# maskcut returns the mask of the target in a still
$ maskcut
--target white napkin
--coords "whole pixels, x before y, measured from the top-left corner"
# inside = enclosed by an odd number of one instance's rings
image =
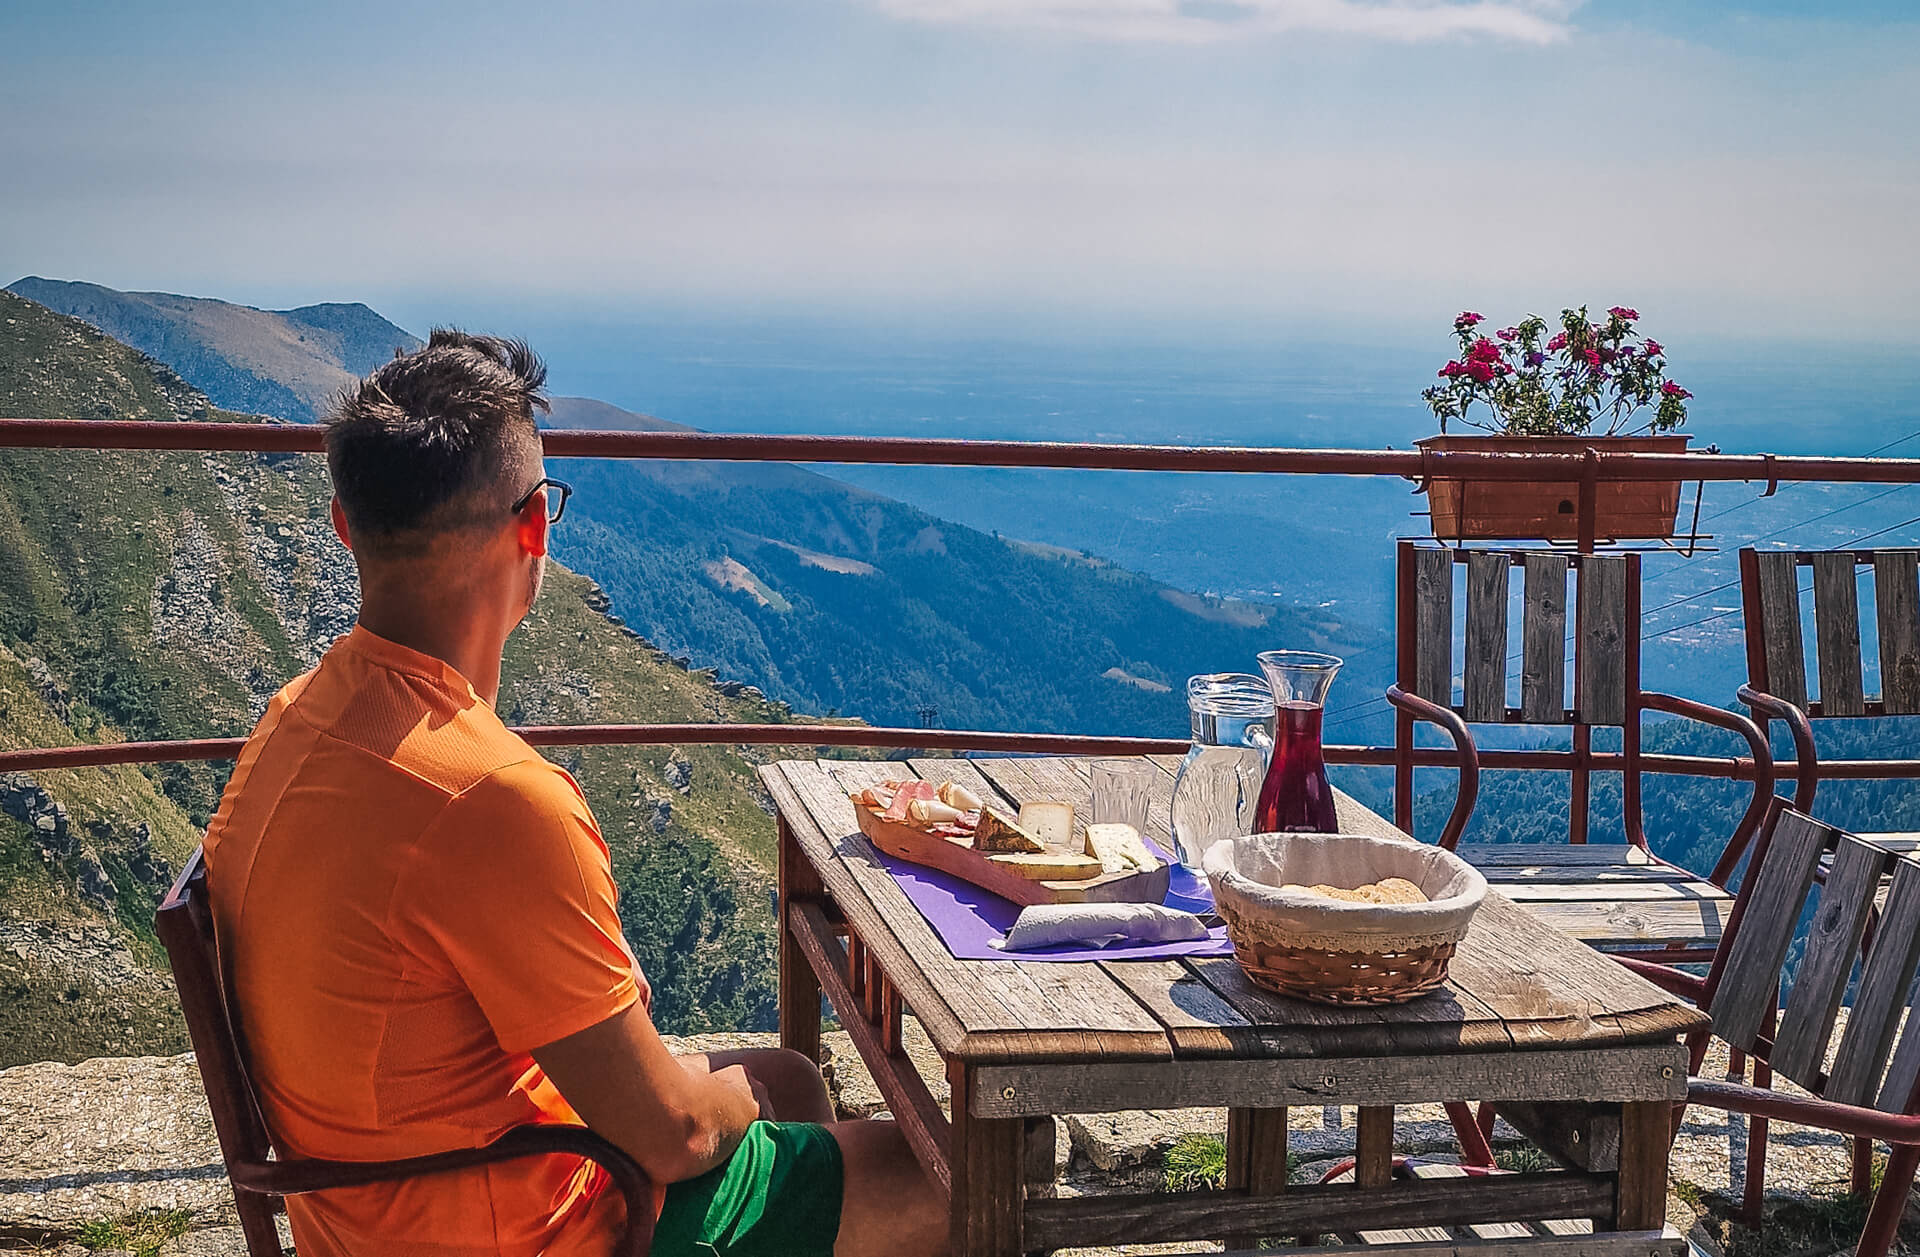
[[[1157,904],[1123,902],[1033,905],[1024,908],[1004,940],[991,945],[1003,950],[1016,951],[1072,942],[1103,946],[1121,940],[1150,943],[1191,940],[1207,936],[1206,928],[1195,914]]]

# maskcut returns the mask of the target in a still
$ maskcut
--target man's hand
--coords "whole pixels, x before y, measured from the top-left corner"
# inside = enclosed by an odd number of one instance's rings
[[[669,1183],[695,1177],[724,1162],[732,1154],[747,1126],[765,1113],[765,1094],[738,1065],[709,1072],[703,1057],[696,1069],[669,1054],[643,1006],[637,1003],[599,1024],[533,1051],[532,1056],[588,1127],[632,1156],[658,1182]]]
[[[713,1083],[736,1095],[744,1093],[747,1099],[755,1108],[760,1119],[772,1121],[772,1113],[765,1088],[760,1082],[749,1075],[743,1066],[733,1065],[714,1072],[701,1071],[700,1076],[711,1079]]]

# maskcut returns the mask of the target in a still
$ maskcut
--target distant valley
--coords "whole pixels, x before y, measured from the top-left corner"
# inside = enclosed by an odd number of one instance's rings
[[[1285,643],[1353,653],[1379,645],[1380,633],[1354,627],[1333,610],[1309,610],[1270,597],[1257,603],[1209,597],[1127,571],[1101,549],[1020,542],[956,523],[871,490],[789,465],[582,460],[554,466],[579,490],[556,544],[561,557],[605,586],[616,613],[659,645],[804,709],[854,715],[879,723],[1175,735],[1185,730],[1184,680],[1195,672],[1251,669],[1256,651]],[[415,340],[363,306],[311,307],[276,314],[205,299],[118,293],[92,285],[26,279],[15,288],[60,310],[124,332],[131,344],[172,365],[221,405],[257,396],[256,380],[296,344],[310,358],[325,358],[325,346],[304,330],[309,310],[352,311],[331,321],[355,329],[356,371]],[[669,428],[685,426],[587,399],[559,398],[548,422],[558,427]],[[1375,649],[1353,682],[1379,688],[1387,652]],[[286,406],[264,412],[296,421],[311,418],[312,408]],[[316,379],[320,370],[301,359],[301,379]]]

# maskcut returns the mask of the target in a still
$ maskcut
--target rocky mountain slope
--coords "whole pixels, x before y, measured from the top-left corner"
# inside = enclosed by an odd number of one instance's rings
[[[276,687],[312,663],[355,614],[352,566],[327,526],[325,469],[318,458],[232,454],[0,450],[0,747],[244,734]],[[222,763],[18,774],[0,781],[0,1063],[178,1049],[182,1041],[149,922],[156,897],[198,839],[229,769]],[[769,905],[772,825],[750,774],[769,751],[714,748],[565,749],[552,754],[579,777],[614,846],[631,938],[656,987],[656,1014],[670,1031],[770,1025],[773,1003]],[[537,610],[510,642],[501,704],[508,719],[533,723],[785,719],[786,708],[676,663],[606,615],[606,594],[564,567],[553,573]],[[263,421],[217,409],[170,370],[85,324],[0,291],[0,415]]]

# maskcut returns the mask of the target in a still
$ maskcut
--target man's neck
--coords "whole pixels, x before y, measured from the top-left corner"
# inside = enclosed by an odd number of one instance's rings
[[[491,706],[497,702],[505,635],[479,617],[443,608],[428,612],[415,606],[370,597],[364,600],[358,618],[360,625],[376,635],[446,663],[467,680],[477,694]]]

